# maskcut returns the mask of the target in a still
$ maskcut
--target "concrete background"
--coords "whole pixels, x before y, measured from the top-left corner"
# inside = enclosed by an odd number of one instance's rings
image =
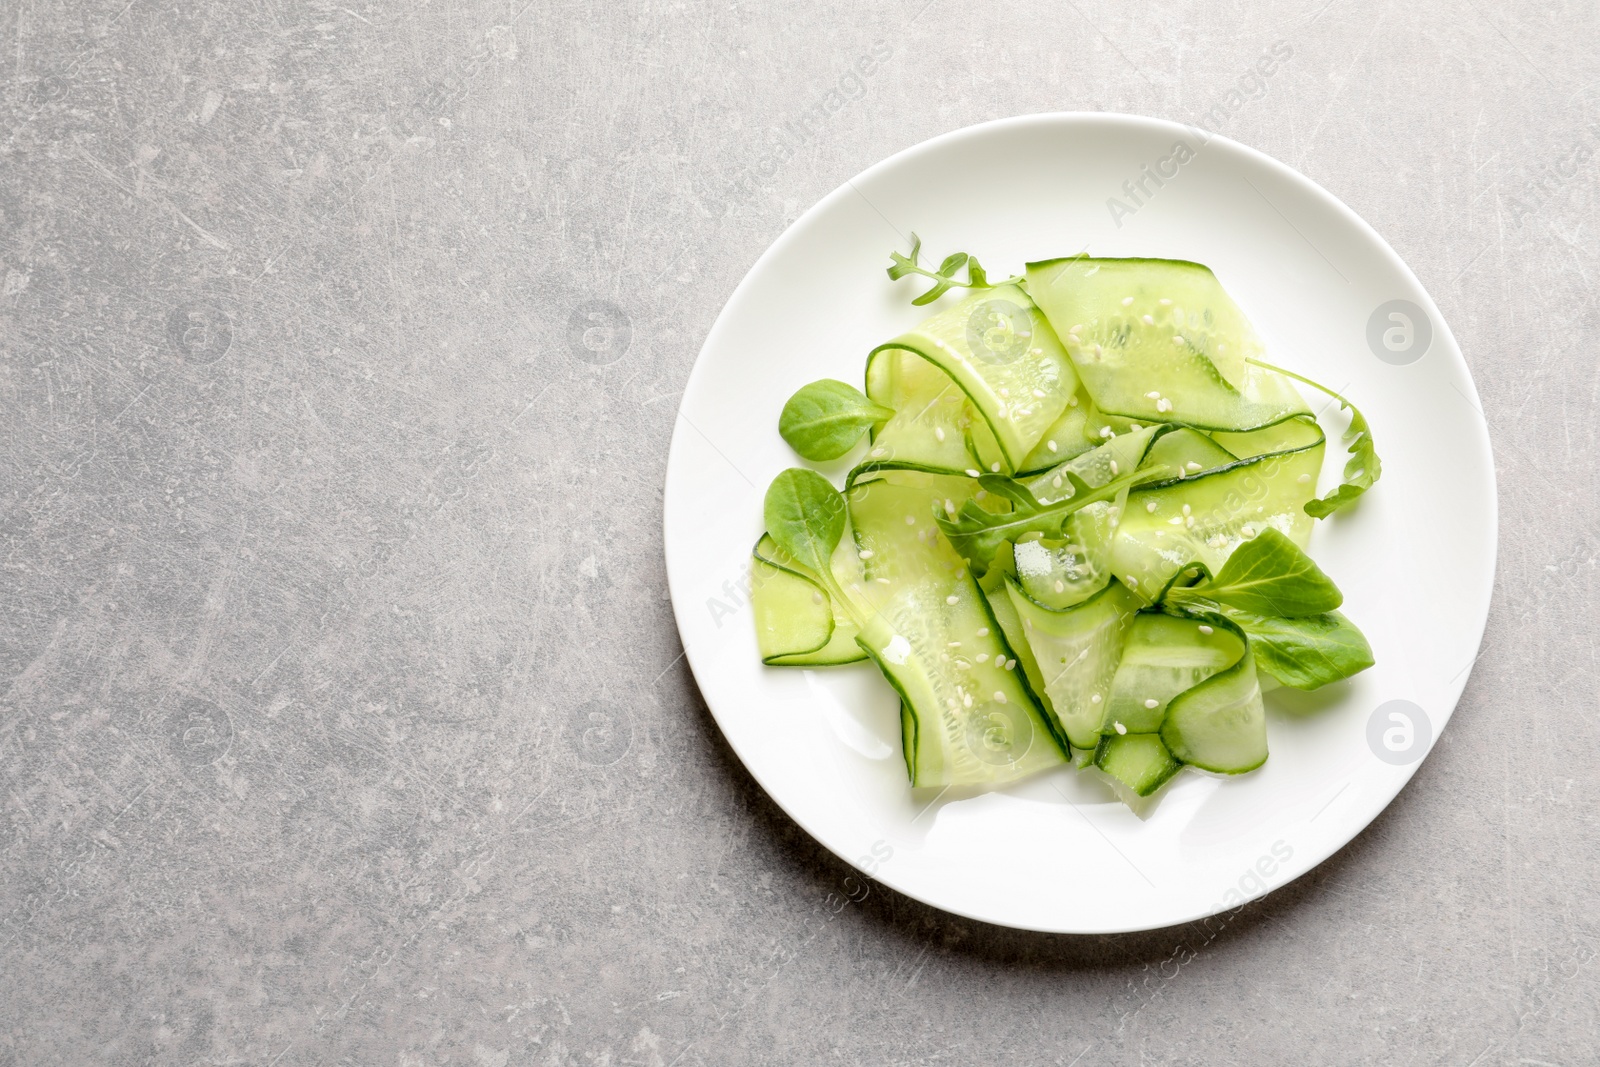
[[[1338,1064],[1593,1064],[1600,1017],[1596,735],[1597,204],[1600,15],[1593,2],[1012,3],[985,10],[947,0],[882,4],[414,2],[12,0],[0,16],[0,1064],[39,1064]],[[758,255],[805,207],[865,166],[929,136],[993,117],[1055,109],[1119,110],[1189,120],[1214,106],[1278,40],[1294,57],[1217,128],[1294,165],[1342,198],[1391,240],[1439,302],[1474,368],[1498,452],[1503,545],[1486,650],[1443,741],[1396,803],[1348,849],[1211,936],[1197,927],[1104,939],[1033,936],[953,919],[879,888],[848,901],[845,866],[812,844],[754,785],[723,743],[680,660],[658,540],[664,459],[681,385],[719,307]],[[739,180],[876,45],[892,54],[777,166]]]

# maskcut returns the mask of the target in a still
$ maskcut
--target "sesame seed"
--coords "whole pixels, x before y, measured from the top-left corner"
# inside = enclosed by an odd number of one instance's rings
[[[1032,395],[1037,398],[1042,398],[1046,396],[1046,394],[1043,390],[1036,388],[1032,389]]]
[[[1112,459],[1109,464],[1111,474],[1114,476],[1119,473],[1119,466],[1116,460]]]
[[[1182,514],[1186,516],[1190,515],[1192,512],[1191,506],[1188,504],[1184,504],[1182,507]]]
[[[1064,593],[1065,585],[1063,580],[1058,579],[1054,584],[1055,591],[1058,593]]]
[[[951,595],[946,598],[947,605],[953,606],[959,603],[959,596]]]
[[[858,557],[863,560],[867,560],[873,558],[874,554],[872,550],[868,549],[863,549],[858,552]]]
[[[1297,481],[1301,484],[1307,484],[1310,480],[1310,475],[1307,473],[1303,473],[1297,477]]]
[[[915,517],[911,515],[905,515],[905,521],[907,525],[915,525],[916,521]]]
[[[981,627],[976,631],[976,635],[980,637],[989,636],[990,630],[986,627]]]
[[[1172,306],[1172,300],[1168,298],[1162,298],[1157,302],[1162,306]]]
[[[1186,464],[1186,468],[1191,471],[1198,471],[1202,469],[1202,465],[1195,461],[1190,461]]]
[[[1168,520],[1168,524],[1173,525],[1180,525],[1184,520],[1182,516],[1177,516]]]
[[[1074,407],[1079,406],[1079,400],[1077,394],[1075,393],[1069,398],[1068,405]]]
[[[999,395],[1002,397],[1009,398],[1010,394],[1008,388],[1002,387],[999,390]]]
[[[981,476],[981,472],[976,469],[969,468],[964,473],[969,477],[976,478]]]
[[[1126,727],[1119,721],[1114,723],[1114,728],[1119,735],[1125,735],[1127,731]]]
[[[1004,666],[1004,670],[1011,671],[1017,666],[1017,659],[1008,659]]]
[[[1146,509],[1148,513],[1154,513],[1158,508],[1158,502],[1152,501],[1146,504]]]
[[[1123,307],[1130,306],[1134,300],[1134,296],[1126,296],[1121,302]]]
[[[962,701],[964,707],[971,708],[973,704],[973,700],[970,694],[963,694]]]
[[[947,643],[947,647],[953,647],[957,648],[961,647],[961,642],[957,641],[951,641]]]
[[[1195,524],[1195,520],[1193,515],[1186,517],[1184,521],[1187,528],[1193,528]]]
[[[1001,466],[998,461],[993,463],[989,466],[992,473],[997,473],[1001,470]]]
[[[1006,695],[1001,691],[997,690],[994,694],[995,701],[1003,704],[1007,702]]]
[[[934,433],[937,440],[941,442],[945,440],[946,436],[945,431],[940,427],[935,427]]]
[[[1114,432],[1111,427],[1107,425],[1102,427],[1100,431],[1100,438],[1109,439],[1114,436]]]
[[[1163,413],[1172,411],[1173,404],[1169,399],[1163,398],[1157,401],[1157,411]]]
[[[944,508],[947,514],[954,515],[956,510],[953,500],[947,499],[944,502]]]
[[[1159,706],[1159,701],[1152,698],[1147,698],[1144,702],[1145,709],[1154,709]]]
[[[1082,331],[1085,324],[1079,323],[1074,325],[1070,328],[1069,333],[1078,333]]]
[[[975,658],[978,663],[985,663],[988,659],[988,653],[979,653]]]
[[[1158,400],[1162,397],[1159,391],[1150,391],[1145,394],[1146,398],[1154,400]]]
[[[1214,629],[1211,625],[1202,624],[1197,628],[1202,635],[1209,636],[1214,633]]]
[[[980,501],[987,499],[989,494],[986,490],[980,489],[974,493],[974,499]]]
[[[1047,447],[1050,452],[1054,453],[1058,451],[1057,443],[1053,439],[1047,441]]]
[[[1130,430],[1134,432],[1140,431],[1143,428],[1141,424],[1134,422],[1136,423],[1130,423]]]
[[[882,448],[875,448],[871,451],[870,455],[875,458],[881,458],[887,454],[886,450]]]
[[[1100,693],[1093,693],[1090,699],[1093,704],[1101,703],[1102,697]]]
[[[1175,345],[1181,345],[1185,344],[1185,340],[1182,335],[1174,335],[1172,339]]]
[[[893,584],[889,579],[880,577],[874,580],[881,584]]]
[[[1154,326],[1154,321],[1153,316],[1146,314],[1141,317],[1143,322],[1147,325]]]

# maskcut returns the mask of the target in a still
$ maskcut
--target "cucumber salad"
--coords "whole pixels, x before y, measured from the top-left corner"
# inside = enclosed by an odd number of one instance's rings
[[[912,302],[929,305],[956,288],[967,294],[866,356],[864,391],[829,378],[801,387],[780,412],[778,431],[800,457],[820,464],[859,453],[841,488],[810,467],[784,470],[765,492],[765,533],[753,549],[753,613],[764,664],[813,668],[871,659],[898,693],[904,762],[912,787],[993,787],[1069,763],[1108,775],[1125,799],[1151,796],[1186,765],[1229,776],[1257,769],[1268,757],[1263,685],[1315,689],[1372,666],[1371,649],[1357,626],[1338,611],[1342,593],[1305,551],[1315,521],[1354,503],[1381,473],[1366,420],[1343,396],[1266,361],[1262,340],[1208,267],[1187,261],[1076,256],[1027,264],[1024,275],[996,282],[965,252],[925,267],[914,235],[910,255],[893,254],[889,278],[922,277],[931,285]],[[1325,394],[1349,413],[1342,483],[1318,497],[1326,438],[1296,383]]]

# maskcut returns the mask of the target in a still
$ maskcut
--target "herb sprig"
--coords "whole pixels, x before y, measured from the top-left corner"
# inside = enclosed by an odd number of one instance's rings
[[[1303,509],[1314,518],[1323,518],[1351,504],[1381,477],[1381,462],[1375,449],[1369,425],[1361,412],[1342,395],[1310,379],[1263,361],[1246,358],[1248,362],[1286,376],[1318,390],[1338,401],[1342,408],[1351,411],[1351,422],[1344,439],[1350,455],[1343,472],[1344,482],[1323,497],[1309,501]]]
[[[952,288],[983,289],[1018,281],[1019,277],[1008,278],[999,283],[989,281],[986,272],[976,257],[964,252],[955,252],[945,258],[936,270],[931,270],[918,263],[922,239],[913,231],[910,255],[890,252],[892,263],[886,272],[892,281],[912,275],[917,275],[931,280],[935,284],[911,301],[914,306],[923,306],[936,300]],[[966,281],[961,281],[956,277],[965,267]]]

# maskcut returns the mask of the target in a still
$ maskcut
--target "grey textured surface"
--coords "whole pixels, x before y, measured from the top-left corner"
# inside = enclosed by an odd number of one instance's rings
[[[1597,201],[1600,14],[1593,3],[1112,3],[1010,4],[983,14],[949,0],[883,5],[409,3],[16,0],[0,9],[0,494],[0,1064],[362,1064],[1574,1064],[1593,1063],[1600,1017],[1596,738]],[[1303,169],[1385,233],[1438,300],[1474,368],[1498,453],[1503,543],[1487,648],[1443,741],[1391,809],[1340,855],[1226,925],[1102,939],[1034,936],[956,920],[848,876],[761,794],[722,742],[678,656],[659,545],[661,478],[679,390],[715,313],[753,261],[800,211],[864,166],[926,137],[988,118],[1050,109],[1119,110],[1192,120],[1225,96],[1278,39],[1294,57],[1215,127]],[[893,53],[859,84],[841,79],[878,42]]]

